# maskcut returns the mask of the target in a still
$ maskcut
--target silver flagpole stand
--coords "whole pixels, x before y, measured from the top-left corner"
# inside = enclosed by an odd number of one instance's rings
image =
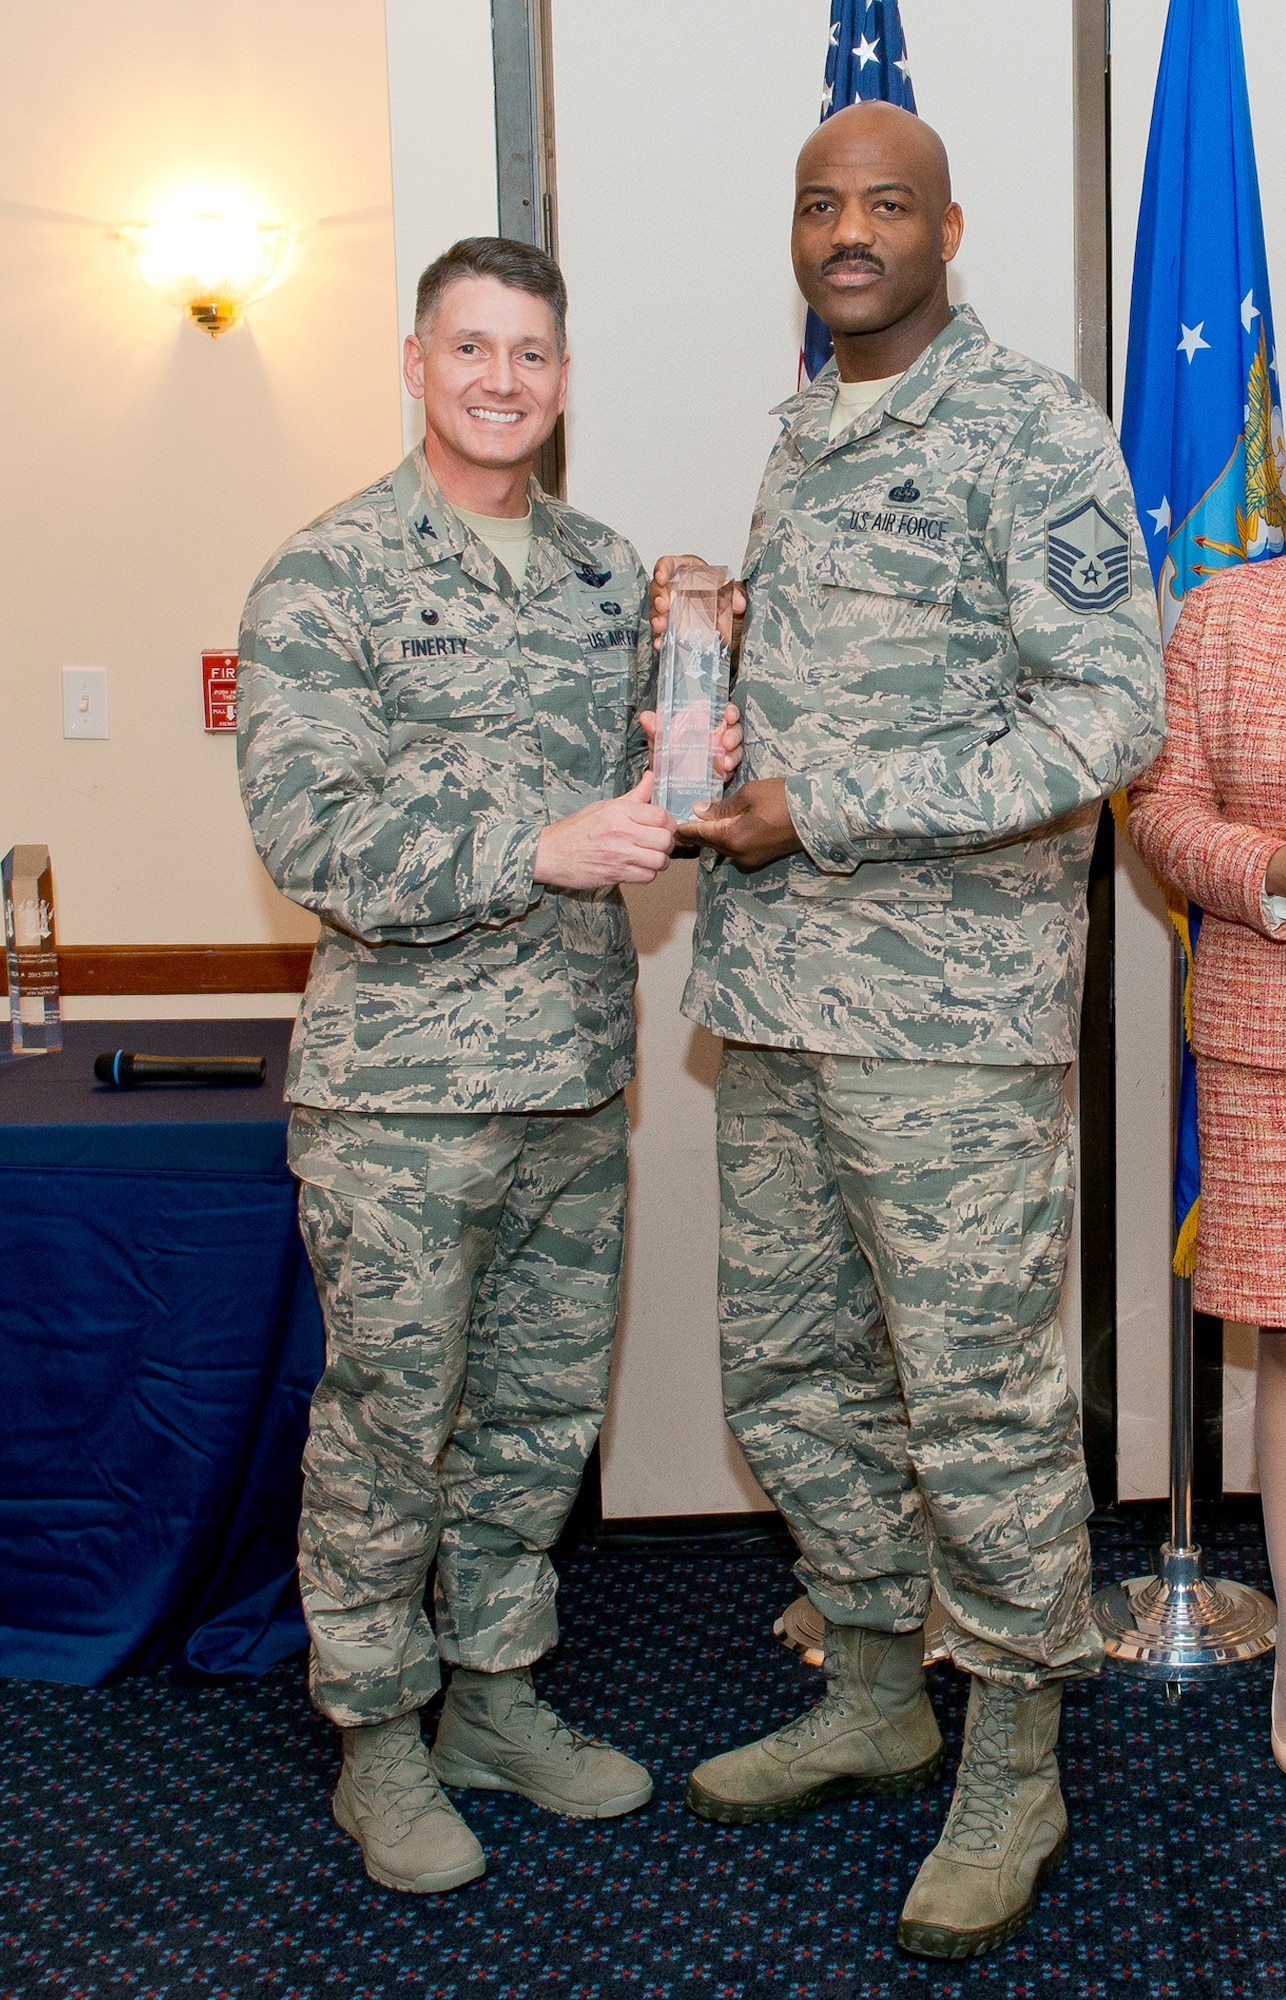
[[[1097,1593],[1092,1609],[1110,1660],[1125,1670],[1165,1681],[1167,1698],[1178,1700],[1183,1688],[1217,1668],[1244,1669],[1276,1645],[1276,1606],[1263,1594],[1238,1582],[1207,1580],[1202,1573],[1202,1551],[1192,1538],[1193,1420],[1193,1333],[1192,1280],[1171,1275],[1171,1359],[1170,1536],[1160,1549],[1160,1574],[1130,1579]],[[1173,1045],[1172,1086],[1174,1125],[1178,1127],[1186,958],[1176,938],[1172,962]]]

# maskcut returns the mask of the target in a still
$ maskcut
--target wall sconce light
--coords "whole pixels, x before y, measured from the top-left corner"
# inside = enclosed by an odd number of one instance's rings
[[[245,307],[275,287],[285,272],[298,233],[293,225],[259,224],[225,216],[203,215],[150,223],[123,225],[118,232],[143,283],[165,303],[182,308],[194,323],[216,338],[236,324]]]

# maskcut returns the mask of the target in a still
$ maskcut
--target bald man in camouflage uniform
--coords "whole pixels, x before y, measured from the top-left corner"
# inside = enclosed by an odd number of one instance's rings
[[[410,389],[425,399],[426,439],[395,471],[288,542],[254,585],[241,635],[239,700],[243,794],[259,852],[278,887],[323,920],[289,1064],[290,1162],[301,1179],[301,1220],[326,1319],[327,1366],[313,1403],[299,1546],[314,1702],[344,1733],[335,1818],[359,1841],[372,1878],[410,1892],[445,1891],[483,1872],[483,1852],[440,1784],[517,1792],[569,1816],[611,1817],[645,1803],[652,1783],[639,1764],[565,1726],[535,1694],[530,1667],[558,1638],[549,1550],[566,1519],[602,1418],[617,1308],[626,1184],[625,1084],[633,1073],[635,958],[618,884],[649,882],[666,863],[675,823],[650,802],[647,733],[653,662],[642,610],[647,582],[627,542],[538,489],[530,468],[566,396],[565,294],[556,265],[522,244],[468,238],[424,273],[404,364]],[[454,1668],[429,1764],[417,1714],[439,1687],[439,1655]],[[436,1636],[423,1601],[436,1557]]]
[[[1102,799],[1151,762],[1163,739],[1156,610],[1127,476],[1104,413],[1064,377],[994,345],[969,309],[949,307],[945,279],[961,230],[937,136],[904,111],[865,104],[825,122],[800,157],[793,253],[802,291],[831,327],[839,360],[784,406],[749,541],[737,696],[746,730],[745,784],[706,820],[695,958],[683,1010],[726,1041],[718,1088],[724,1401],[733,1432],[800,1543],[800,1577],[826,1622],[827,1698],[786,1730],[702,1765],[688,1782],[692,1808],[722,1822],[778,1818],[847,1794],[918,1789],[941,1771],[942,1742],[924,1686],[921,1628],[935,1587],[953,1661],[973,1677],[964,1755],[944,1836],[922,1867],[898,1927],[903,1947],[929,1956],[972,1957],[1022,1925],[1067,1836],[1054,1753],[1063,1680],[1096,1671],[1102,1654],[1089,1607],[1088,1486],[1057,1316],[1074,1198],[1065,1073],[1076,1053],[1086,931],[1085,885]],[[655,625],[666,616],[669,565],[658,566]]]

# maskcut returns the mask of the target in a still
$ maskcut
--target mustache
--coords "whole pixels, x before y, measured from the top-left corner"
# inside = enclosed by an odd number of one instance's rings
[[[883,275],[885,268],[883,261],[871,253],[855,252],[837,252],[822,262],[821,273],[825,275],[836,269],[851,268],[867,268]]]

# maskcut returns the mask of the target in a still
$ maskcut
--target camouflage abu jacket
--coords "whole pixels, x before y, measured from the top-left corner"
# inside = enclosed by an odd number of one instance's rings
[[[999,1063],[1066,1063],[1076,1054],[1085,946],[1085,884],[1101,801],[1153,761],[1163,739],[1163,673],[1155,599],[1127,475],[1109,422],[1091,398],[1058,374],[991,343],[971,311],[957,307],[951,322],[890,392],[831,444],[826,437],[836,380],[834,364],[779,410],[784,430],[769,460],[747,553],[748,604],[735,694],[746,728],[742,778],[782,777],[805,852],[745,873],[708,851],[702,856],[695,954],[683,1012],[721,1036],[763,1045],[870,1057]]]
[[[646,742],[634,719],[651,697],[652,656],[639,559],[624,540],[533,487],[531,560],[521,589],[441,499],[419,447],[397,469],[287,542],[254,585],[241,628],[238,703],[242,794],[260,856],[282,893],[323,919],[293,1046],[286,1095],[318,1107],[404,1112],[497,1112],[591,1107],[618,1091],[633,1073],[635,957],[620,892],[560,892],[533,884],[535,846],[542,825],[632,786],[646,765]]]

